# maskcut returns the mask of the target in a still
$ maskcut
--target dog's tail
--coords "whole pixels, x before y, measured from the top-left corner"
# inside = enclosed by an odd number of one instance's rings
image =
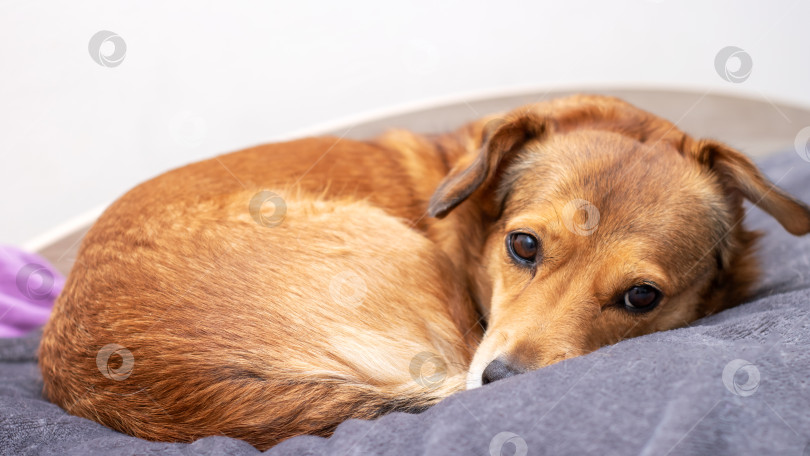
[[[283,440],[294,436],[307,434],[325,436],[330,436],[341,423],[350,419],[375,419],[392,412],[421,413],[455,392],[465,389],[465,375],[457,375],[449,377],[416,378],[404,384],[385,386],[340,381],[330,382],[321,381],[289,388],[274,399],[278,405],[272,413],[266,410],[262,411],[263,415],[272,418],[266,423],[267,429],[257,429],[249,435],[239,436],[261,449],[268,448]],[[302,401],[302,397],[308,398]]]
[[[464,375],[407,378],[397,384],[374,384],[342,379],[311,378],[282,375],[271,378],[238,370],[228,372],[226,368],[215,373],[188,372],[183,378],[188,379],[179,388],[176,375],[185,375],[175,371],[145,388],[124,382],[112,382],[70,398],[57,376],[46,377],[45,391],[47,396],[72,414],[95,420],[119,431],[151,440],[189,442],[211,435],[223,435],[247,441],[262,451],[290,437],[307,434],[327,437],[333,433],[340,423],[349,419],[374,419],[392,412],[420,413],[451,394],[465,388]]]
[[[372,397],[368,397],[369,412],[365,418],[375,418],[392,412],[421,413],[450,395],[465,388],[465,379],[462,375],[449,378],[426,379],[422,378],[415,379],[413,384],[409,384],[394,391],[387,391],[374,388],[370,393]],[[360,401],[365,401],[366,397],[361,397]],[[366,384],[365,388],[369,388]]]

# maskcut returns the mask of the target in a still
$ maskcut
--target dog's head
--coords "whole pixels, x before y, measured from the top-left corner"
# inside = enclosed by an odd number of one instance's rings
[[[469,369],[468,386],[473,387],[589,352],[622,339],[682,326],[700,317],[740,303],[757,272],[750,250],[757,236],[741,228],[743,197],[774,216],[789,232],[798,235],[810,232],[810,210],[769,182],[746,156],[712,140],[695,141],[666,121],[611,97],[578,96],[517,110],[501,118],[490,119],[472,130],[481,133],[480,148],[459,161],[436,191],[430,205],[431,214],[442,218],[460,205],[458,212],[477,211],[484,222],[481,267],[489,296],[481,300],[489,327]]]

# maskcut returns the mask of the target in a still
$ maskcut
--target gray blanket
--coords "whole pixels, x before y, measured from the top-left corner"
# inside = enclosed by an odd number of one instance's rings
[[[755,208],[748,213],[747,226],[767,232],[760,249],[765,273],[754,299],[746,304],[696,322],[689,327],[628,340],[584,356],[453,396],[420,415],[395,413],[373,421],[351,420],[342,424],[330,439],[303,435],[286,441],[268,451],[270,455],[331,454],[529,455],[544,454],[654,455],[679,454],[773,454],[810,455],[810,237],[793,238],[775,222]],[[258,452],[247,443],[223,437],[209,437],[188,445],[150,442],[120,434],[88,420],[71,416],[41,397],[41,381],[34,356],[39,334],[0,341],[0,454],[60,454],[93,455],[167,454],[176,455],[253,454]],[[784,188],[805,201],[810,201],[810,165],[791,150],[762,162],[766,173]]]

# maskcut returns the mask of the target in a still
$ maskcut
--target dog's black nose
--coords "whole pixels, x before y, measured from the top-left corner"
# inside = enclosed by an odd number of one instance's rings
[[[491,361],[485,369],[482,376],[482,383],[486,384],[509,377],[522,373],[524,370],[512,364],[498,359]]]

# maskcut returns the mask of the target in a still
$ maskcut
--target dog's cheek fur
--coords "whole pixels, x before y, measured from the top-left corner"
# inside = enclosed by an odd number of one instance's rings
[[[761,236],[760,232],[747,230],[740,224],[728,235],[732,240],[727,247],[727,251],[722,256],[727,257],[727,263],[717,270],[713,280],[705,289],[701,296],[701,304],[698,308],[699,314],[697,318],[707,316],[738,305],[751,297],[751,293],[760,278],[760,269],[756,254],[757,241]]]

